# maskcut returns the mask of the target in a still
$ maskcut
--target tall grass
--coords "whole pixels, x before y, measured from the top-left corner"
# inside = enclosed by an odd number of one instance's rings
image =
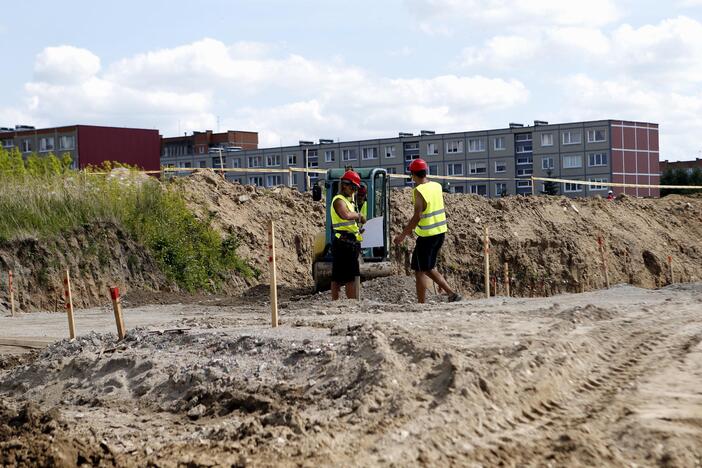
[[[183,197],[175,188],[164,185],[152,178],[125,170],[116,177],[64,170],[33,172],[0,171],[0,242],[29,237],[48,238],[94,222],[109,221],[122,226],[137,240],[143,243],[156,258],[165,274],[187,290],[204,289],[215,289],[228,272],[235,271],[244,276],[256,275],[255,271],[236,255],[237,239],[230,237],[224,239],[205,221],[197,219],[188,209]]]

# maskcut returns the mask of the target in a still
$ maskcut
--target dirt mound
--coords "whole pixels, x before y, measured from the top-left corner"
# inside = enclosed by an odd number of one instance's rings
[[[177,286],[167,280],[154,260],[145,248],[115,224],[106,222],[87,225],[48,240],[32,238],[0,243],[0,273],[3,277],[0,281],[0,311],[10,311],[9,297],[5,274],[8,269],[14,272],[15,302],[18,309],[25,312],[38,309],[51,311],[64,310],[63,289],[63,271],[69,268],[71,275],[74,307],[79,308],[108,303],[109,286],[120,286],[124,292],[134,289],[161,290],[177,290]]]
[[[658,287],[668,283],[667,256],[673,256],[676,281],[694,281],[702,278],[702,201],[698,198],[669,196],[659,200],[623,197],[615,202],[597,198],[572,199],[563,197],[511,197],[496,199],[460,194],[445,194],[450,229],[443,248],[440,269],[467,294],[484,291],[482,241],[484,225],[489,228],[491,244],[491,274],[502,291],[503,263],[509,263],[512,294],[523,296],[553,295],[562,292],[577,292],[603,287],[604,282],[597,242],[599,234],[603,237],[610,270],[610,283],[628,283],[646,287]],[[230,183],[208,170],[178,181],[187,195],[191,208],[201,216],[211,219],[221,232],[235,232],[241,241],[238,252],[262,272],[260,279],[247,281],[248,286],[267,281],[267,223],[272,217],[277,224],[279,282],[301,288],[311,287],[311,249],[315,234],[323,229],[325,213],[323,204],[312,201],[310,196],[284,187],[270,190]],[[411,215],[410,189],[394,189],[391,194],[392,235],[396,234]],[[392,255],[398,274],[411,274],[409,264],[412,241],[401,247],[393,247]],[[415,293],[403,280],[390,285],[386,300],[397,290],[397,302],[405,301],[405,292]],[[371,297],[377,296],[376,291],[370,290]]]
[[[673,256],[675,281],[696,281],[702,278],[702,203],[699,198],[671,196],[659,200],[624,197],[616,202],[595,198],[570,199],[565,197],[511,197],[495,199],[459,194],[446,194],[445,198],[449,227],[440,262],[442,271],[466,292],[482,292],[484,282],[482,245],[483,227],[488,226],[491,245],[491,277],[495,277],[498,288],[502,290],[503,264],[509,263],[512,294],[523,296],[552,295],[561,292],[577,292],[603,287],[604,281],[597,241],[599,234],[604,239],[611,284],[626,283],[647,287],[660,287],[669,281],[667,256]],[[391,206],[394,236],[411,216],[410,190],[393,190]],[[404,249],[398,247],[393,251],[400,272],[409,272],[409,249],[413,248],[409,243]]]
[[[276,234],[278,282],[297,287],[311,287],[311,261],[314,236],[324,229],[325,208],[323,203],[313,202],[310,195],[285,187],[279,187],[271,190],[228,182],[211,170],[195,171],[192,176],[177,180],[185,195],[190,207],[200,218],[211,220],[213,226],[223,234],[234,233],[241,242],[237,252],[261,273],[259,277],[246,280],[248,287],[262,282],[267,284],[269,276],[268,251],[268,224],[271,219],[276,223]]]

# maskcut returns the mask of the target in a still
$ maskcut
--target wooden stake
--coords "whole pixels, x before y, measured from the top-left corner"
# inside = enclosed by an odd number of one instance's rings
[[[274,328],[278,327],[278,314],[277,291],[277,276],[276,269],[275,244],[274,223],[272,219],[269,222],[269,230],[268,234],[269,246],[270,281],[271,320],[272,326]]]
[[[487,298],[491,297],[490,296],[490,287],[489,264],[489,243],[488,228],[486,225],[484,228],[484,238],[483,242],[484,252],[484,279],[485,293]]]
[[[75,339],[76,335],[73,306],[72,299],[72,295],[70,281],[70,272],[67,268],[64,273],[64,293],[66,309],[68,319],[69,329],[69,336],[71,340]]]
[[[120,341],[125,338],[125,327],[121,307],[121,301],[119,292],[119,288],[115,287],[110,288],[110,293],[112,301],[116,324],[118,337]]]
[[[509,266],[507,262],[504,262],[504,280],[503,278],[504,283],[505,295],[506,297],[510,297],[510,281],[509,270]]]
[[[13,272],[9,270],[8,275],[9,297],[10,301],[11,315],[13,318],[15,315],[14,291],[13,282]]]
[[[598,234],[598,240],[597,238],[601,258],[603,271],[605,279],[605,285],[608,290],[610,287],[610,282],[609,277],[608,266],[605,254],[604,248],[604,244],[602,236]]]
[[[673,284],[674,282],[674,276],[673,269],[672,256],[669,255],[667,258],[668,266],[669,268],[670,284]]]

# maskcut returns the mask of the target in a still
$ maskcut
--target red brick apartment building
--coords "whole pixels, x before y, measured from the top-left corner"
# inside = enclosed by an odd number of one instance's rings
[[[223,163],[227,167],[226,158],[228,154],[245,150],[254,150],[258,148],[258,132],[230,130],[220,133],[213,133],[211,129],[203,132],[194,132],[190,135],[162,138],[161,151],[161,158],[187,157],[187,161],[179,162],[178,167],[212,167],[219,168],[220,149]]]
[[[670,161],[666,160],[660,161],[660,172],[662,176],[665,172],[670,169],[681,169],[685,170],[689,173],[691,173],[693,169],[698,168],[702,171],[702,158],[696,158],[695,160],[681,161]]]
[[[59,156],[68,153],[73,159],[74,167],[82,169],[90,165],[100,165],[106,161],[113,161],[131,165],[146,170],[160,170],[160,148],[161,140],[158,130],[82,125],[75,125],[38,129],[28,126],[18,125],[14,128],[0,128],[0,143],[4,149],[18,148],[24,156],[34,153],[45,155],[51,152]]]

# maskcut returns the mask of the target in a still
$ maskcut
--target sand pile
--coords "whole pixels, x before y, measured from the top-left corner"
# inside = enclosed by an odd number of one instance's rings
[[[482,244],[483,227],[488,226],[491,245],[491,276],[496,277],[498,288],[502,287],[503,265],[507,261],[511,273],[512,291],[521,296],[551,295],[560,292],[577,292],[603,287],[604,281],[597,241],[598,234],[604,239],[611,284],[623,282],[646,287],[658,287],[669,282],[667,255],[673,256],[675,281],[698,281],[702,276],[702,204],[699,198],[672,196],[661,199],[636,199],[621,195],[615,202],[597,198],[570,199],[565,197],[512,197],[492,200],[479,196],[456,194],[445,195],[450,229],[442,251],[441,270],[466,292],[481,292],[484,284]],[[400,224],[411,217],[410,190],[393,190],[392,198],[393,235],[399,232]],[[409,272],[409,249],[394,249],[399,272]]]
[[[312,245],[315,234],[324,230],[325,210],[323,202],[313,202],[310,195],[285,187],[276,188],[272,190],[227,182],[211,170],[195,171],[192,176],[177,180],[189,202],[190,208],[200,217],[211,220],[213,226],[223,234],[234,233],[241,242],[237,252],[261,273],[259,277],[246,280],[249,286],[262,282],[268,284],[269,273],[268,254],[268,223],[272,218],[276,224],[276,234],[278,281],[283,285],[302,287],[311,286],[311,271]]]
[[[698,198],[671,196],[661,199],[636,199],[624,196],[615,201],[591,198],[574,200],[564,197],[511,197],[493,200],[464,194],[445,194],[450,228],[442,253],[441,270],[467,294],[483,292],[482,234],[484,225],[489,228],[491,244],[491,276],[495,277],[498,288],[502,290],[503,264],[509,263],[513,293],[522,296],[552,295],[561,292],[576,292],[603,287],[604,282],[597,242],[598,234],[604,238],[612,283],[626,282],[645,287],[657,287],[668,283],[667,256],[673,255],[676,281],[694,281],[702,278],[702,201]],[[302,288],[311,287],[311,246],[315,234],[323,229],[325,209],[322,203],[312,201],[309,195],[283,187],[269,190],[229,183],[211,171],[201,171],[186,179],[179,180],[193,209],[203,217],[209,217],[222,232],[235,232],[241,239],[240,254],[261,271],[260,282],[267,283],[267,221],[273,217],[277,223],[279,281],[288,286]],[[410,190],[396,189],[391,192],[391,216],[393,237],[411,215]],[[404,247],[393,247],[392,255],[398,275],[410,274],[409,262],[413,241],[408,241]],[[384,297],[395,296],[402,302],[409,288],[402,279],[398,284],[388,282]],[[259,281],[253,280],[247,283],[252,286]]]

